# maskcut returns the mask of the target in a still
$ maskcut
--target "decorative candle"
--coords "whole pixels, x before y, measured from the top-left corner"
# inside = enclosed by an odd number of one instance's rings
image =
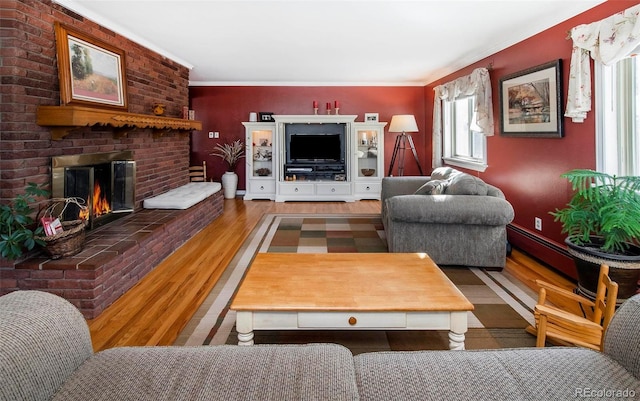
[[[332,103],[328,102],[326,104],[326,109],[329,110],[331,109],[331,104]]]
[[[313,102],[313,108],[318,108],[318,103],[315,99]]]
[[[339,103],[336,99],[336,101],[334,101],[334,108],[339,108]]]

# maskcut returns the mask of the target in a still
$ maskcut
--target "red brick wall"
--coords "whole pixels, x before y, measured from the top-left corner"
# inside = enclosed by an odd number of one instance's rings
[[[28,182],[49,183],[51,175],[51,156],[129,150],[133,151],[137,163],[135,208],[140,210],[143,199],[186,183],[188,178],[190,138],[187,133],[174,131],[155,139],[150,129],[141,129],[130,132],[126,137],[115,139],[110,128],[83,128],[73,132],[60,141],[52,141],[50,129],[36,125],[36,110],[39,105],[60,105],[60,99],[54,28],[54,22],[58,21],[124,50],[127,81],[129,112],[151,115],[152,103],[161,102],[167,104],[166,115],[172,117],[182,117],[182,107],[189,104],[188,83],[190,70],[48,0],[0,0],[0,76],[2,80],[0,90],[0,202],[6,203],[22,192]],[[97,283],[98,299],[89,301],[81,297],[86,288],[86,275],[96,275],[94,271],[53,271],[14,269],[15,262],[0,258],[0,294],[18,289],[39,288],[63,295],[82,309],[86,316],[93,317],[156,265],[166,254],[161,257],[124,262],[113,261],[116,265],[110,274],[123,276],[115,283]],[[165,244],[164,249],[173,250],[186,239],[196,233],[197,229],[185,234],[184,238],[158,237],[154,240]],[[137,269],[135,274],[127,270],[133,267]],[[139,257],[138,253],[128,259]]]
[[[2,81],[0,96],[1,121],[0,126],[0,202],[6,202],[22,191],[28,182],[46,183],[50,181],[51,156],[85,153],[133,150],[137,163],[136,208],[140,208],[143,199],[187,182],[189,161],[189,135],[175,131],[155,139],[149,129],[133,131],[125,138],[115,139],[108,128],[95,129],[87,128],[72,133],[60,141],[52,141],[49,129],[35,125],[37,105],[60,105],[54,29],[54,21],[59,21],[125,50],[129,111],[134,113],[151,114],[151,104],[161,101],[167,105],[166,116],[178,117],[182,115],[182,107],[188,104],[188,69],[68,10],[47,0],[22,0],[18,1],[0,0],[0,22],[2,29],[0,74]]]

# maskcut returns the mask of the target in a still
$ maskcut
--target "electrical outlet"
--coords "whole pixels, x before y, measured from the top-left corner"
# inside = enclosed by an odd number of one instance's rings
[[[541,218],[537,217],[536,216],[534,220],[535,228],[536,230],[541,231],[542,231],[542,222]]]
[[[214,132],[209,132],[208,135],[209,138],[212,139],[214,138]]]
[[[214,138],[218,139],[219,137],[219,132],[215,131],[217,132],[214,132]]]

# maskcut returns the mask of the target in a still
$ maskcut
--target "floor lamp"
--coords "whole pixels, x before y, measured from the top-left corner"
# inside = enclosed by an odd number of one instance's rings
[[[419,161],[412,137],[406,132],[418,132],[417,124],[414,115],[394,115],[392,117],[390,125],[388,130],[390,133],[395,132],[401,133],[396,138],[394,149],[388,173],[388,176],[391,176],[396,159],[398,158],[398,176],[403,176],[404,170],[405,151],[408,145],[411,149],[419,170],[420,175],[424,175]]]

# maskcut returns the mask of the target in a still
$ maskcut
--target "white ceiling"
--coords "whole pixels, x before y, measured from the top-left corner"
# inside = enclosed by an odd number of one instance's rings
[[[605,0],[514,0],[500,1],[478,0],[351,1],[329,0],[252,1],[192,0],[54,0],[59,4],[192,69],[190,75],[192,85],[424,85],[456,71],[599,4]]]

